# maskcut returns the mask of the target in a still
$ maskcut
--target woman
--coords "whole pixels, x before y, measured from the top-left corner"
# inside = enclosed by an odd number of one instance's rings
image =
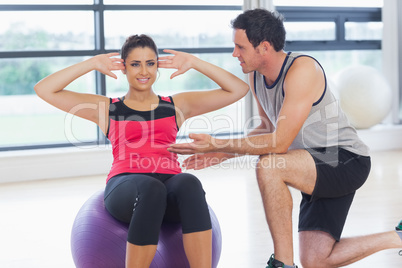
[[[235,76],[224,70],[186,53],[169,50],[164,51],[174,55],[159,58],[156,46],[152,39],[145,35],[136,35],[128,37],[121,50],[121,58],[115,58],[120,53],[113,53],[98,55],[50,75],[36,84],[35,90],[39,97],[56,107],[66,112],[74,111],[75,115],[96,123],[112,143],[114,160],[106,182],[105,195],[105,205],[110,214],[121,221],[130,223],[127,241],[126,267],[149,267],[156,252],[159,232],[163,220],[182,223],[184,248],[191,267],[211,267],[212,251],[212,232],[208,208],[200,181],[191,174],[182,173],[175,153],[167,152],[167,147],[175,142],[177,131],[186,119],[224,107],[242,98],[248,92],[248,85]],[[190,69],[194,69],[205,75],[218,84],[222,88],[214,90],[185,92],[166,97],[158,96],[151,88],[157,77],[157,67],[178,69],[171,78],[186,72]],[[73,92],[63,89],[76,79],[92,70],[96,70],[115,79],[118,77],[111,71],[121,70],[126,76],[129,86],[128,92],[122,98],[110,99],[105,96]],[[75,109],[80,106],[92,108]]]

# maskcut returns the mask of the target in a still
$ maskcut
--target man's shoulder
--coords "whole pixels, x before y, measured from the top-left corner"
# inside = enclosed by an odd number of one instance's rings
[[[314,57],[304,54],[300,54],[291,58],[291,64],[289,67],[289,71],[292,72],[301,72],[305,73],[310,71],[315,73],[319,70],[321,71],[317,73],[321,74],[323,70],[323,69],[320,64]]]

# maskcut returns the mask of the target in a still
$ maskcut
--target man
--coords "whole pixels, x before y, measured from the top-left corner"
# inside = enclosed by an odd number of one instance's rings
[[[261,124],[244,138],[227,140],[214,138],[205,134],[190,134],[193,143],[171,145],[169,150],[181,154],[197,154],[190,157],[183,164],[188,168],[201,168],[216,164],[229,158],[244,154],[261,155],[257,167],[257,178],[262,197],[266,217],[274,245],[274,253],[268,261],[268,267],[296,267],[293,262],[292,213],[293,202],[288,186],[293,187],[301,191],[303,197],[300,208],[299,223],[300,259],[303,267],[337,267],[347,265],[383,249],[402,247],[401,222],[395,231],[354,238],[341,239],[341,233],[356,190],[365,182],[369,174],[371,164],[368,147],[361,141],[338,105],[328,86],[324,71],[318,62],[311,57],[295,53],[284,53],[285,35],[283,19],[280,14],[262,9],[247,10],[232,21],[235,47],[232,55],[239,59],[243,72],[249,74],[250,87],[257,101]],[[275,162],[275,158],[280,158],[281,168],[270,165]]]

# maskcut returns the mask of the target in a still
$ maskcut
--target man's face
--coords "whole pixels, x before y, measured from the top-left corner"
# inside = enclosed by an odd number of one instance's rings
[[[258,52],[249,41],[246,34],[245,30],[239,29],[233,29],[233,40],[235,47],[233,51],[232,56],[238,58],[239,61],[242,68],[243,73],[248,73],[252,72],[256,70],[258,66],[259,53]]]

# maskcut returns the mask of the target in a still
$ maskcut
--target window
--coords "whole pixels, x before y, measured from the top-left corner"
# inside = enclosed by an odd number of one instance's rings
[[[34,84],[46,75],[85,59],[82,57],[40,57],[36,58],[20,58],[0,59],[0,76],[5,78],[0,80],[0,124],[2,127],[0,134],[1,145],[5,147],[8,146],[28,146],[30,147],[45,144],[54,144],[83,141],[87,142],[96,139],[96,129],[95,125],[77,117],[71,118],[67,117],[65,113],[49,105],[35,95],[33,91]],[[85,92],[91,93],[95,93],[95,82],[94,75],[88,75],[79,79],[70,85],[70,89],[78,91],[82,91],[82,89],[93,89]]]
[[[0,32],[3,38],[0,44],[0,51],[31,51],[60,50],[89,50],[94,49],[94,21],[93,12],[89,11],[11,11],[7,12],[1,12],[0,21]],[[74,20],[70,19],[74,16]]]
[[[366,1],[354,0],[341,0],[337,1],[325,0],[308,0],[304,1],[284,0],[274,0],[277,10],[285,15],[285,25],[287,32],[287,41],[285,49],[291,51],[304,52],[316,58],[323,66],[330,81],[334,82],[338,79],[337,74],[348,65],[366,65],[371,66],[381,71],[383,68],[383,60],[382,43],[383,33],[382,12],[383,0],[370,0]],[[400,105],[400,111],[402,111],[402,105]]]
[[[382,69],[382,54],[381,50],[382,30],[381,8],[383,5],[383,0],[369,0],[365,1],[355,0],[341,0],[337,1],[327,0],[308,0],[304,1],[288,0],[273,0],[277,10],[285,16],[285,26],[287,33],[287,41],[285,49],[289,51],[305,52],[319,60],[329,77],[334,76],[342,69],[348,65],[360,64],[369,65],[380,70]]]
[[[159,47],[168,48],[207,48],[212,47],[229,48],[233,46],[232,41],[232,32],[229,26],[231,20],[240,12],[231,10],[171,10],[168,12],[165,10],[152,10],[145,12],[140,10],[126,11],[120,11],[114,10],[112,11],[105,11],[105,40],[107,49],[114,49],[119,48],[126,37],[134,33],[143,32],[151,36],[155,41]],[[164,23],[150,23],[144,28],[144,22],[155,19]],[[122,27],[122,22],[130,23],[130,27]]]
[[[230,21],[242,11],[242,0],[206,0],[190,1],[178,0],[167,3],[161,0],[134,1],[120,0],[35,0],[17,0],[11,1],[0,0],[0,76],[5,78],[0,81],[0,123],[3,127],[0,133],[0,150],[39,148],[67,146],[74,144],[101,144],[107,142],[94,123],[67,114],[49,105],[37,97],[32,88],[41,79],[49,74],[97,54],[118,51],[127,36],[139,33],[149,34],[156,41],[161,53],[164,48],[171,48],[191,52],[204,59],[221,66],[242,77],[241,69],[231,55],[232,49]],[[196,118],[187,124],[193,129],[218,134],[225,132],[241,131],[241,124],[232,129],[233,123],[238,120],[238,111],[244,104],[244,100],[220,111]],[[155,88],[156,92],[161,95],[170,95],[183,90],[211,89],[217,86],[213,82],[196,72],[190,72],[171,81],[169,77],[173,70],[161,70]],[[81,77],[68,87],[72,90],[91,93],[103,94],[111,97],[124,95],[127,89],[125,78],[121,75],[119,80],[110,79],[94,72]]]

